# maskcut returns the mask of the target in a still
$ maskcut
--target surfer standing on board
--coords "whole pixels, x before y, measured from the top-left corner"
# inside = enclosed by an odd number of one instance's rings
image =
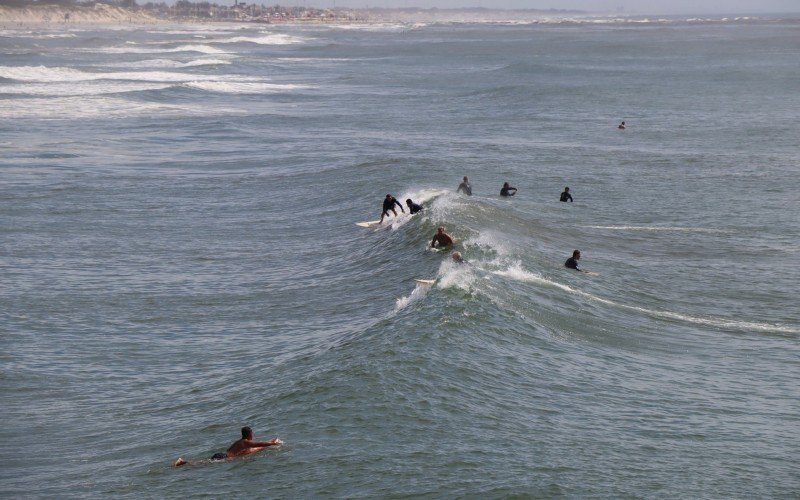
[[[396,209],[394,207],[395,205],[399,207],[403,213],[406,213],[401,203],[394,198],[391,194],[387,194],[383,202],[383,209],[380,220],[379,224],[382,224],[385,216],[388,216],[388,212],[391,210],[395,217],[397,217]]]
[[[242,438],[233,443],[225,452],[216,453],[211,457],[210,461],[223,461],[232,458],[248,455],[262,450],[268,447],[282,444],[283,442],[277,437],[265,442],[258,442],[253,440],[254,436],[251,427],[243,427],[241,430]],[[187,461],[179,457],[173,465],[177,467],[188,464],[192,465],[192,462]]]
[[[431,242],[431,248],[436,248],[438,243],[438,247],[441,248],[453,245],[454,241],[451,236],[444,232],[445,228],[441,225],[438,229]]]
[[[457,193],[459,193],[463,191],[465,195],[471,196],[472,194],[472,189],[467,176],[463,176],[463,182],[459,185],[457,189]]]

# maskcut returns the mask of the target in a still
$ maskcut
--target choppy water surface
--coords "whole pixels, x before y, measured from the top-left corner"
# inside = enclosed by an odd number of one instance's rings
[[[800,270],[800,150],[800,23],[794,19],[643,22],[282,27],[223,25],[3,30],[0,34],[0,306],[2,495],[353,497],[395,495],[730,497],[795,496],[800,490],[800,310],[797,299]],[[286,445],[231,463],[171,469],[175,457],[203,458],[224,449],[247,423],[263,438],[279,435]],[[425,214],[373,231],[353,222],[376,219],[386,192],[425,202]],[[445,225],[471,265],[458,267],[426,246],[438,225]],[[567,271],[562,263],[576,247],[593,276]],[[463,175],[471,176],[474,197],[453,193]],[[497,196],[504,180],[520,189],[511,200]],[[576,202],[558,203],[558,195],[568,184]],[[413,278],[435,278],[434,287],[417,286]]]

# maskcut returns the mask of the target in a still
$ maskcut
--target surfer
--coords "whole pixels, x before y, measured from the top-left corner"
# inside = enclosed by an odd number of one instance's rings
[[[454,241],[451,236],[444,232],[445,228],[441,225],[438,229],[431,242],[431,248],[436,248],[438,243],[438,247],[441,248],[453,245]]]
[[[618,129],[623,130],[626,128],[625,123],[623,120],[618,126]]]
[[[463,182],[459,184],[458,188],[457,189],[457,193],[459,193],[463,191],[465,195],[471,196],[472,194],[472,189],[467,176],[463,176]]]
[[[403,213],[405,213],[404,209],[401,203],[394,198],[391,194],[387,194],[383,202],[383,210],[379,224],[382,224],[385,216],[387,216],[390,209],[396,218],[397,216],[395,205],[399,207]]]
[[[267,447],[282,444],[282,441],[277,437],[265,442],[258,442],[253,440],[253,430],[249,427],[242,427],[241,432],[242,438],[233,443],[225,452],[220,452],[213,455],[210,459],[211,462],[221,461],[251,454],[262,450]],[[194,463],[185,460],[179,457],[174,464],[175,467]]]
[[[569,187],[565,187],[564,193],[563,191],[560,196],[560,200],[561,202],[565,202],[570,201],[568,202],[573,202],[573,198],[569,192],[570,188]]]
[[[453,252],[452,259],[455,263],[460,264],[467,264],[467,263],[463,258],[459,251]]]
[[[413,215],[423,210],[423,208],[421,205],[414,203],[410,198],[406,200],[407,207],[409,208],[409,213]]]
[[[515,195],[517,191],[517,188],[513,187],[510,186],[508,182],[505,182],[500,192],[500,195],[506,197]]]
[[[565,267],[579,271],[583,271],[578,268],[578,261],[580,258],[581,254],[579,250],[574,250],[572,256],[573,257],[568,258],[565,263]]]

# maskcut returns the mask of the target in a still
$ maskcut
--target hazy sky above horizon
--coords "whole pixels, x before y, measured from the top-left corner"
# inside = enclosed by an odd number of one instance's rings
[[[302,5],[310,7],[332,7],[335,3],[337,7],[420,7],[427,8],[434,7],[441,8],[478,7],[508,9],[571,9],[598,12],[612,12],[623,6],[625,12],[636,13],[690,14],[695,13],[751,13],[800,12],[800,0],[284,0],[279,3],[285,5]],[[246,0],[247,3],[273,3],[265,0]],[[216,0],[220,3],[229,3],[224,1]]]

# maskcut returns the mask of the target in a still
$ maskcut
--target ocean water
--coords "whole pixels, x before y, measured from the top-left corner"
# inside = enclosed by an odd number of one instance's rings
[[[3,27],[0,38],[0,436],[0,496],[52,497],[569,497],[790,498],[800,494],[800,66],[800,18],[721,18],[330,26],[193,25],[33,28]],[[233,462],[172,468],[175,458],[205,459],[235,441],[242,425],[253,426],[257,438],[282,437],[285,445]],[[353,223],[377,219],[385,193],[424,202],[424,213],[366,230]],[[470,265],[460,266],[426,246],[439,224],[446,227]],[[582,250],[584,275],[562,267],[574,248]],[[455,194],[463,175],[471,177],[473,197]],[[509,200],[497,195],[505,180],[520,190]],[[570,186],[575,203],[558,203],[563,186]],[[414,278],[436,278],[434,286],[416,285]]]

